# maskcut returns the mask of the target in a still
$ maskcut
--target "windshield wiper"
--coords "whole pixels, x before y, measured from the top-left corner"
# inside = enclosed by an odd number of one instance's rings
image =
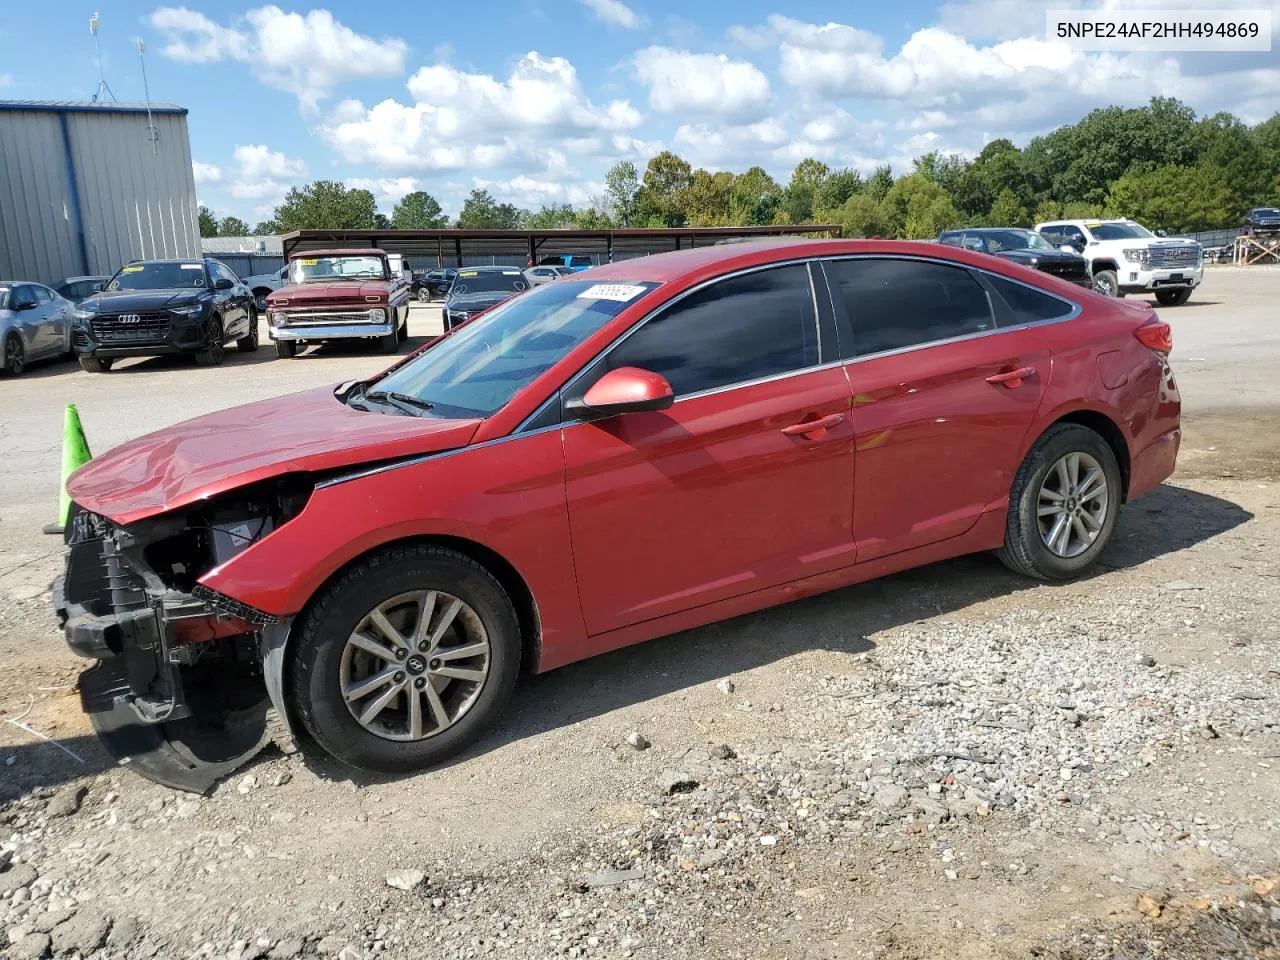
[[[390,403],[417,415],[433,408],[434,404],[406,394],[381,390],[375,390],[362,393],[359,399],[365,399],[377,402]]]

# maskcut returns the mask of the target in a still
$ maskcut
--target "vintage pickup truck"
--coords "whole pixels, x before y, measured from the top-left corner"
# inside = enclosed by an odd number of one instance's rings
[[[298,253],[290,257],[285,285],[267,296],[268,332],[281,359],[295,356],[300,346],[332,340],[354,338],[377,339],[383,353],[395,353],[406,336],[410,291],[401,271],[394,270],[385,251],[369,248],[317,250]]]

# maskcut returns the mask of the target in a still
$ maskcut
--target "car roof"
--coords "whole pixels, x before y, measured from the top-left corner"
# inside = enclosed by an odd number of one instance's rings
[[[480,266],[472,266],[453,268],[457,270],[465,270],[469,272],[488,273],[498,273],[515,271],[520,273],[524,268],[513,265],[484,265]]]
[[[980,234],[1000,231],[998,232],[1018,231],[1030,233],[1034,231],[1029,228],[1011,226],[1006,227],[981,227],[959,228],[943,231],[943,234],[956,234],[960,233],[969,234]]]
[[[84,276],[74,276],[64,278],[61,282],[65,284],[90,280],[95,280],[110,279],[110,275],[86,275]]]
[[[332,248],[300,251],[296,251],[290,254],[290,261],[300,258],[331,257],[338,256],[367,256],[371,255],[386,256],[386,251],[371,247],[363,248]]]

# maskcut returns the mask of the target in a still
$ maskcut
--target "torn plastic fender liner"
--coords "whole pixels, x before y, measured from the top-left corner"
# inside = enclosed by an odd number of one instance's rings
[[[289,617],[264,626],[260,635],[260,646],[262,657],[263,678],[268,697],[288,745],[294,748],[299,746],[285,698],[283,676],[285,651],[293,618]]]

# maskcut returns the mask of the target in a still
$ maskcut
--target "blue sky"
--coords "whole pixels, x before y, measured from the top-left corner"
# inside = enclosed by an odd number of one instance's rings
[[[1006,135],[1019,143],[1100,105],[1144,103],[1152,95],[1177,95],[1203,114],[1227,109],[1254,123],[1280,110],[1280,44],[1266,54],[1082,54],[1045,41],[1043,11],[1048,4],[1034,0],[972,0],[829,3],[765,0],[724,3],[654,0],[490,0],[474,7],[388,0],[293,6],[192,0],[186,4],[101,1],[100,41],[107,80],[119,100],[143,99],[135,37],[145,39],[151,98],[187,106],[200,202],[251,222],[265,218],[291,184],[325,177],[372,189],[386,213],[407,190],[426,189],[452,213],[475,185],[529,209],[549,202],[589,203],[600,194],[603,171],[622,158],[642,165],[657,151],[670,148],[700,166],[738,171],[759,163],[782,181],[805,155],[865,170],[888,161],[900,173],[929,148],[974,155],[989,140]],[[0,98],[88,100],[99,78],[87,24],[93,5],[12,2],[0,23]],[[1125,7],[1270,7],[1280,30],[1280,0],[1123,0]],[[1056,0],[1054,7],[1082,6],[1082,0]]]

